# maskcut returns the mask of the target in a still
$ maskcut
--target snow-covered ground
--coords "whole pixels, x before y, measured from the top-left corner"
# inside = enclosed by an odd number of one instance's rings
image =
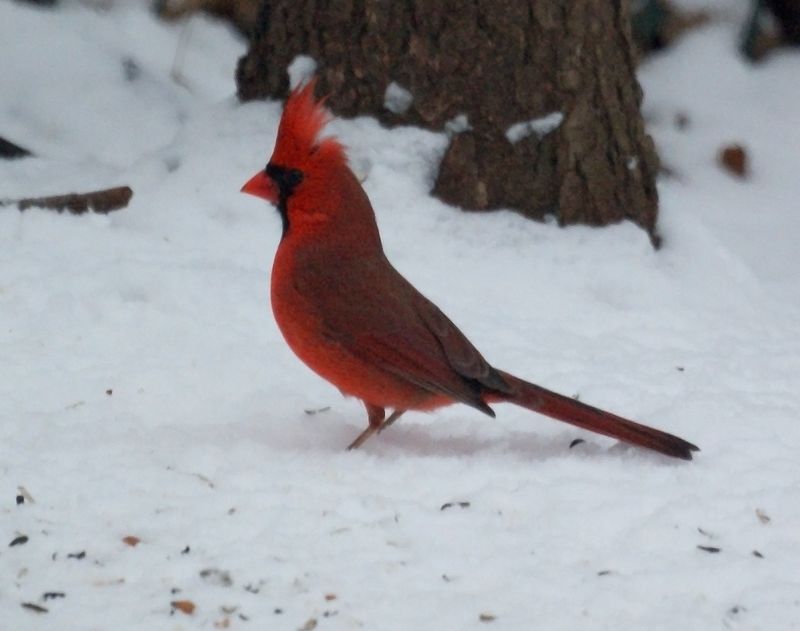
[[[334,122],[373,201],[390,259],[449,314],[495,364],[557,390],[684,436],[703,448],[692,463],[670,461],[506,405],[494,421],[462,405],[428,415],[412,414],[354,454],[343,448],[365,425],[363,409],[302,366],[283,342],[269,312],[268,276],[281,225],[274,209],[237,191],[271,152],[280,103],[237,104],[232,72],[245,46],[225,25],[200,17],[169,26],[150,17],[142,1],[87,5],[67,0],[54,12],[11,2],[0,3],[0,134],[35,151],[37,158],[0,162],[0,199],[130,184],[136,192],[128,209],[105,216],[0,208],[0,627],[3,631],[183,629],[557,630],[800,629],[800,215],[800,52],[784,50],[755,67],[740,61],[733,50],[745,3],[718,2],[719,20],[644,64],[645,113],[671,177],[661,181],[663,250],[654,253],[644,233],[629,223],[602,230],[531,223],[510,212],[461,214],[428,194],[443,137],[415,129],[384,130],[370,119]],[[717,149],[732,141],[747,147],[753,175],[740,182],[716,166]],[[171,606],[172,601],[191,601],[192,614]],[[689,122],[681,131],[673,122],[679,113]]]

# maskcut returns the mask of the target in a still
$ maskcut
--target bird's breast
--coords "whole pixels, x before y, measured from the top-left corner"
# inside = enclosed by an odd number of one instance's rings
[[[368,359],[369,355],[359,348],[359,324],[355,318],[340,317],[353,308],[353,301],[359,299],[347,290],[347,271],[341,270],[342,277],[321,272],[317,263],[306,263],[303,258],[279,250],[273,268],[271,283],[271,299],[273,314],[280,330],[289,346],[306,365],[346,394],[382,407],[405,409],[431,409],[450,402],[446,397],[442,398],[399,376],[395,372]],[[359,310],[362,318],[365,310]]]

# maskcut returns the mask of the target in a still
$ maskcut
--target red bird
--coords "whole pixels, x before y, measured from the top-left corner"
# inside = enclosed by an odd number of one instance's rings
[[[318,137],[329,118],[321,103],[314,100],[314,80],[292,91],[280,121],[275,148],[269,163],[243,186],[242,191],[265,199],[277,207],[284,227],[271,274],[271,300],[275,319],[291,349],[312,369],[347,395],[363,400],[370,424],[349,446],[353,449],[394,422],[407,410],[428,411],[460,401],[494,417],[490,402],[510,402],[573,425],[687,461],[698,448],[681,438],[623,418],[550,391],[492,367],[459,329],[392,266],[384,254],[371,202],[347,163],[344,147],[334,138]],[[394,409],[385,419],[385,408]]]

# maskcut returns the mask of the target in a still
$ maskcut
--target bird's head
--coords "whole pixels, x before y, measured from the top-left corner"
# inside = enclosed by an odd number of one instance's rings
[[[334,138],[319,138],[321,131],[329,121],[329,115],[323,106],[323,101],[314,100],[314,92],[316,81],[312,79],[294,89],[288,97],[279,125],[275,147],[268,164],[245,183],[241,191],[264,199],[276,205],[284,221],[284,233],[288,228],[288,201],[305,190],[315,196],[323,194],[324,178],[333,170],[347,165],[343,146]]]

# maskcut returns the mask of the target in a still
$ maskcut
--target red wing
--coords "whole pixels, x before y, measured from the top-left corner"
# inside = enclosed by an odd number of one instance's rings
[[[499,373],[488,363],[474,346],[450,319],[434,304],[418,292],[415,306],[418,314],[439,343],[451,367],[459,374],[467,378],[472,379],[491,389],[510,394],[510,388]]]
[[[325,257],[325,264],[315,264],[304,278],[314,279],[306,286],[298,285],[297,289],[313,302],[325,335],[354,355],[433,393],[443,394],[493,415],[480,396],[485,388],[507,392],[507,384],[449,319],[434,305],[423,296],[383,258],[376,260],[333,259]]]
[[[443,356],[434,339],[423,340],[413,339],[408,335],[401,336],[371,333],[357,336],[355,345],[351,350],[354,354],[407,381],[421,387],[430,392],[450,396],[453,400],[462,402],[493,416],[493,412],[481,399],[481,389],[476,382],[465,379],[451,368]]]

